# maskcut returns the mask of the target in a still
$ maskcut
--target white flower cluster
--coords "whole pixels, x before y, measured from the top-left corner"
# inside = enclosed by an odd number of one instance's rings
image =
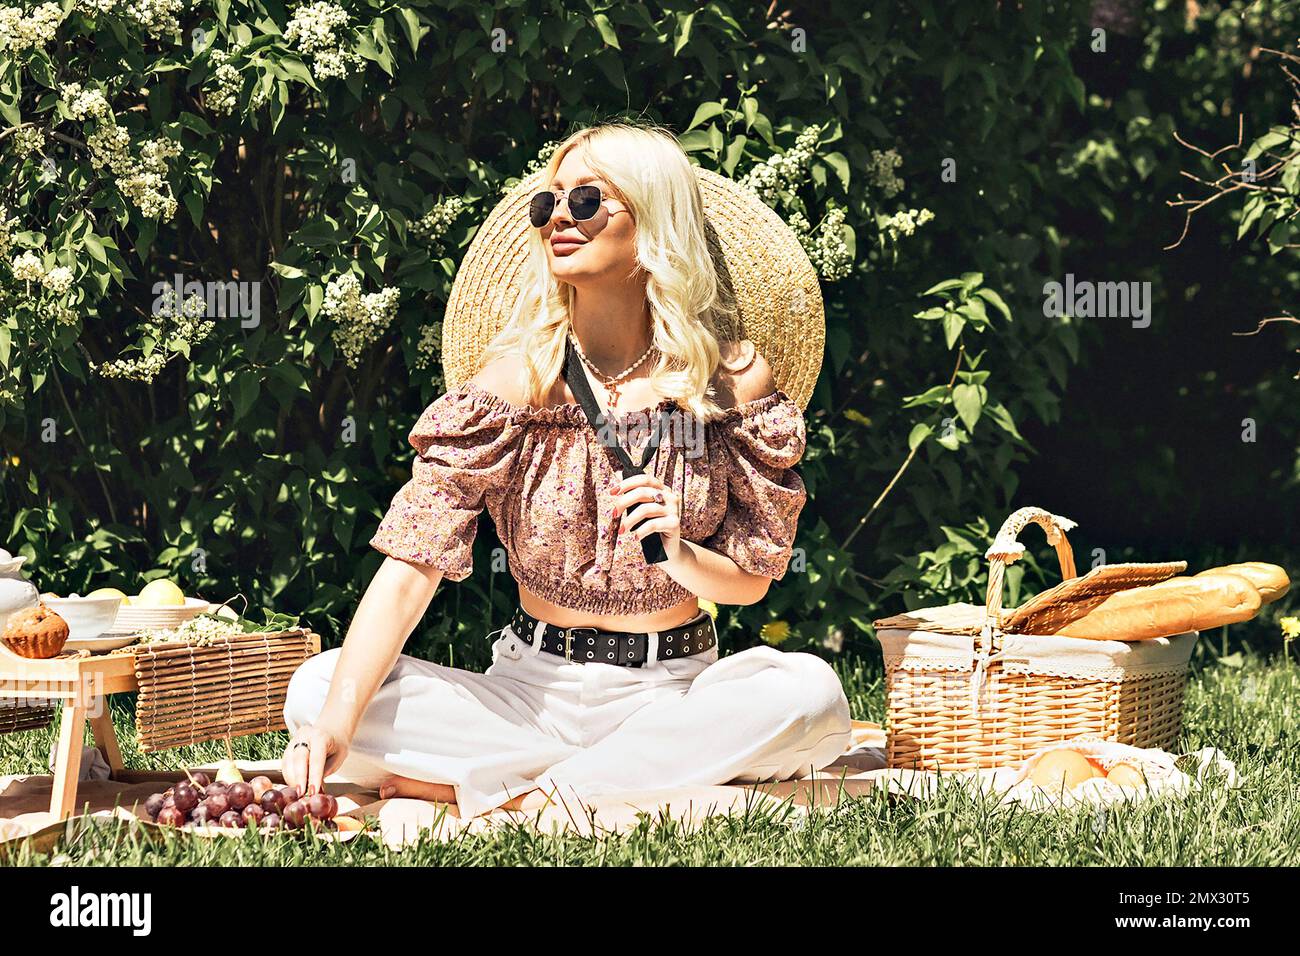
[[[24,301],[29,308],[38,309],[43,315],[63,324],[76,324],[77,314],[65,297],[71,291],[75,277],[72,270],[65,266],[55,266],[47,271],[44,267],[42,258],[29,249],[14,257],[10,264],[12,276],[17,282],[36,283],[52,297],[41,301],[24,296]],[[7,250],[10,239],[5,235],[0,247]],[[4,216],[4,209],[0,206],[0,221]]]
[[[84,89],[79,83],[67,83],[60,88],[61,99],[69,114],[78,121],[96,120],[96,129],[86,138],[93,167],[97,170],[107,169],[115,176],[118,190],[147,217],[169,219],[176,214],[177,204],[167,181],[168,161],[180,155],[180,145],[166,137],[153,138],[139,144],[138,157],[131,154],[132,143],[128,132],[117,124],[111,108],[102,90]]]
[[[879,190],[884,198],[891,198],[901,192],[905,185],[903,180],[893,171],[902,165],[902,158],[894,148],[884,151],[872,150],[865,170],[868,181]]]
[[[121,0],[119,7],[122,13],[145,29],[150,35],[156,38],[173,35],[180,31],[180,17],[186,8],[185,0]]]
[[[12,247],[12,231],[19,221],[8,218],[8,207],[0,203],[0,258],[7,258]]]
[[[847,277],[852,271],[853,262],[842,234],[846,213],[843,208],[833,207],[827,211],[818,229],[814,231],[804,216],[797,212],[791,215],[789,224],[795,232],[821,278],[828,281],[835,281]]]
[[[801,131],[794,146],[782,154],[771,157],[742,176],[740,182],[755,190],[768,205],[776,207],[781,191],[792,192],[809,177],[810,164],[815,154],[815,148],[823,129],[822,125],[812,125]]]
[[[174,35],[180,31],[180,17],[186,8],[186,0],[76,0],[75,9],[89,18],[104,14],[115,14],[133,22],[144,29],[151,37],[158,38]]]
[[[174,628],[148,628],[141,631],[141,636],[136,643],[149,644],[171,642],[188,642],[202,647],[231,635],[243,633],[242,628],[235,621],[208,615],[201,615],[182,623]]]
[[[350,367],[356,367],[364,350],[374,343],[395,318],[400,290],[392,286],[376,293],[362,294],[359,280],[350,272],[337,277],[327,285],[321,311],[337,325],[332,335]]]
[[[58,28],[65,16],[60,3],[44,2],[27,14],[20,8],[6,6],[0,7],[0,52],[9,51],[19,53],[36,48],[42,48],[54,39]]]
[[[410,226],[411,234],[425,241],[435,241],[441,238],[452,223],[464,211],[465,203],[461,197],[453,196],[436,204],[430,211]]]
[[[64,84],[60,88],[60,98],[73,119],[80,121],[91,119],[109,123],[115,122],[111,108],[102,91],[97,89],[84,89],[81,84],[73,82]]]
[[[561,143],[561,140],[550,140],[541,147],[533,160],[529,161],[520,174],[520,179],[526,178],[534,172],[544,167]],[[501,189],[502,193],[508,192],[515,185],[514,181],[507,179]]]
[[[348,27],[348,14],[340,5],[325,0],[318,0],[298,7],[286,27],[284,38],[289,46],[311,56],[316,78],[344,77],[361,68],[363,59],[345,45],[347,38],[341,35]]]
[[[417,344],[417,357],[415,361],[415,368],[427,368],[432,360],[439,354],[442,340],[442,321],[435,321],[422,329],[420,338]]]
[[[65,266],[56,266],[43,274],[40,281],[44,287],[57,296],[65,296],[71,288],[74,278],[71,269]]]
[[[152,351],[134,358],[121,358],[90,367],[103,377],[151,383],[182,347],[191,348],[206,339],[215,328],[216,322],[205,318],[206,303],[201,295],[192,295],[177,308],[174,289],[168,288],[163,294],[167,297],[153,320],[145,325],[142,332],[159,343]]]
[[[20,156],[25,156],[33,154],[39,154],[43,151],[45,143],[45,132],[40,127],[25,125],[17,128],[10,138],[11,148]]]
[[[145,142],[140,146],[140,158],[126,163],[120,168],[116,168],[118,189],[141,210],[145,217],[169,219],[176,215],[177,203],[166,180],[169,160],[180,155],[180,145],[167,137],[159,137]]]
[[[901,237],[914,235],[916,229],[934,219],[934,214],[928,209],[910,209],[905,211],[901,211],[883,220],[880,224],[881,232],[892,242],[897,242]]]
[[[87,144],[90,150],[92,166],[97,170],[108,168],[120,168],[130,160],[130,137],[126,130],[114,124],[105,125],[101,123],[96,130],[87,137]]]
[[[231,64],[229,54],[222,50],[214,49],[209,56],[215,68],[212,73],[210,89],[205,94],[206,105],[217,115],[226,116],[235,112],[238,105],[238,97],[242,84],[242,78],[237,68]]]
[[[40,282],[45,274],[41,258],[31,251],[25,251],[12,259],[11,270],[15,280],[21,282]]]

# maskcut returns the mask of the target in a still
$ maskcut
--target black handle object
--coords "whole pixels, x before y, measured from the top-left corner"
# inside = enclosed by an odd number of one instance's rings
[[[627,451],[619,444],[617,436],[612,428],[607,427],[607,422],[596,401],[570,338],[566,343],[566,355],[562,373],[582,408],[587,419],[595,430],[600,441],[617,456],[625,475],[644,474],[646,465],[657,450],[663,430],[663,415],[657,420],[655,429],[645,451],[641,465],[634,463]],[[668,560],[660,532],[650,532],[641,539],[641,547],[647,564],[661,563]],[[642,503],[638,502],[628,509],[627,514],[631,515]]]

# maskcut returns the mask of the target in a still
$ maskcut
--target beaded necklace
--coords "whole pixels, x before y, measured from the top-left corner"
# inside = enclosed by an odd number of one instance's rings
[[[620,382],[644,362],[649,355],[657,349],[653,344],[647,349],[637,361],[617,375],[611,376],[604,373],[589,360],[583,351],[575,335],[571,331],[568,336],[583,363],[597,377],[609,396],[608,403],[610,410],[614,409],[617,404],[619,397]]]

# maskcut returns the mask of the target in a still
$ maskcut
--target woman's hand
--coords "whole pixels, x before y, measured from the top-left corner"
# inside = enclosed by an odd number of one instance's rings
[[[322,725],[306,725],[298,728],[286,749],[282,762],[282,772],[287,784],[296,788],[305,796],[318,792],[322,789],[324,778],[339,768],[350,749],[341,735]]]
[[[622,516],[619,527],[620,534],[630,529],[636,540],[641,541],[647,534],[659,532],[666,556],[671,560],[676,558],[680,550],[680,497],[653,474],[640,474],[621,479],[616,487],[614,513]]]

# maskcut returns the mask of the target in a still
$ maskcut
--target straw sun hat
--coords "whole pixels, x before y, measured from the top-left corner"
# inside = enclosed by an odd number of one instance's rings
[[[704,168],[694,167],[701,189],[710,246],[725,287],[730,288],[737,304],[739,327],[720,330],[725,339],[749,339],[770,364],[777,383],[801,409],[807,407],[819,373],[825,341],[824,305],[815,269],[791,228],[750,189]],[[521,291],[519,283],[527,255],[527,238],[532,229],[526,212],[531,196],[545,188],[543,168],[523,179],[491,211],[474,238],[454,280],[443,323],[443,363],[447,386],[452,389],[478,372],[483,348],[503,328]]]

